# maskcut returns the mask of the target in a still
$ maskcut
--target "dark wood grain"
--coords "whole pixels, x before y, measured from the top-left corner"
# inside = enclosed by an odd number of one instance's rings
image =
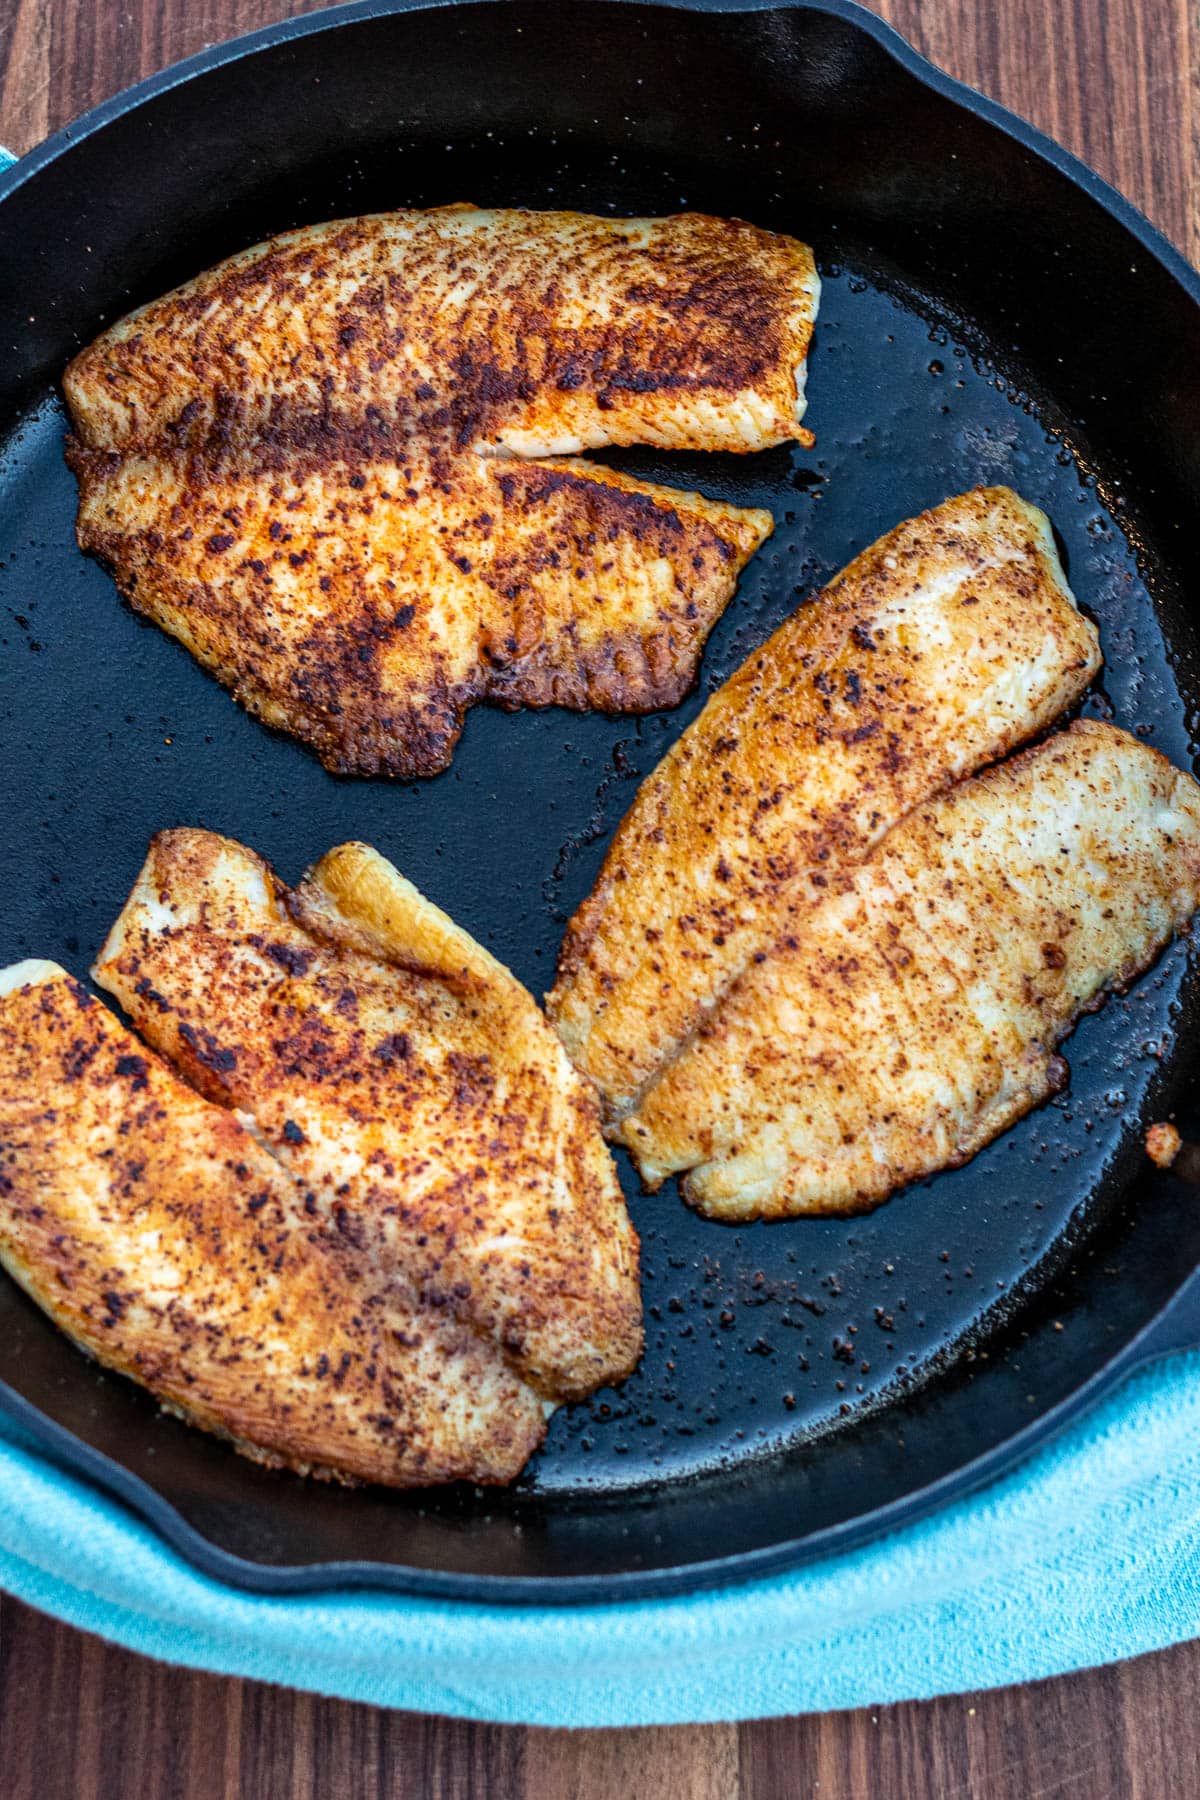
[[[0,1791],[6,1800],[388,1800],[619,1800],[934,1800],[1190,1800],[1200,1792],[1200,1643],[1075,1677],[930,1702],[727,1727],[572,1733],[485,1726],[374,1709],[165,1667],[72,1631],[6,1598],[0,1606]]]
[[[440,1800],[651,1800],[783,1800],[1185,1800],[1200,1793],[1200,1644],[1054,1682],[927,1703],[730,1727],[572,1734],[476,1726],[378,1710],[165,1668],[74,1632],[6,1598],[0,1600],[0,1800],[302,1800],[381,1800],[418,1795]],[[1087,159],[1135,201],[1194,260],[1200,259],[1200,106],[1200,1],[1180,0],[880,0],[876,7],[931,59],[1020,112]],[[312,6],[280,0],[0,0],[0,142],[25,150],[63,121],[143,75],[215,41]]]

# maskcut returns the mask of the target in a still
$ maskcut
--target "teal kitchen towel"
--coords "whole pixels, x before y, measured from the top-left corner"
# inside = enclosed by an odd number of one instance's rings
[[[269,1598],[228,1589],[193,1570],[124,1507],[50,1465],[7,1424],[0,1439],[0,1584],[24,1600],[82,1628],[167,1661],[384,1705],[485,1720],[577,1727],[713,1721],[874,1704],[1028,1680],[1149,1651],[1200,1634],[1200,1353],[1174,1356],[1131,1376],[1114,1396],[1004,1479],[912,1527],[780,1577],[687,1597],[575,1609],[467,1605],[361,1591]]]

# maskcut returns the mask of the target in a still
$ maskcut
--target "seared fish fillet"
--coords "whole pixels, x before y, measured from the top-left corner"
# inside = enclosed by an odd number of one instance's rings
[[[214,439],[273,437],[323,419],[383,420],[402,433],[524,456],[561,455],[611,444],[748,452],[800,436],[805,365],[820,286],[809,247],[743,222],[690,213],[657,219],[611,219],[563,211],[487,210],[458,205],[423,211],[401,211],[304,227],[248,249],[117,323],[72,361],[64,382],[87,448],[123,451],[167,441],[197,447]]]
[[[137,1380],[182,1418],[228,1438],[254,1460],[314,1474],[404,1486],[460,1478],[502,1483],[515,1476],[544,1433],[544,1403],[485,1338],[444,1312],[414,1305],[349,1238],[314,1218],[297,1183],[232,1113],[200,1097],[58,966],[28,961],[0,973],[0,1262],[66,1333],[103,1363]]]
[[[253,851],[203,830],[173,830],[155,837],[147,862],[94,968],[95,979],[118,998],[138,1030],[207,1097],[237,1111],[300,1188],[314,1216],[330,1223],[429,1316],[474,1329],[526,1381],[551,1400],[581,1396],[630,1372],[641,1350],[637,1244],[599,1127],[598,1106],[533,1001],[511,974],[365,845],[349,844],[330,852],[296,890],[287,890]]]
[[[1144,970],[1200,905],[1200,786],[1157,753],[1113,726],[1082,722],[912,812],[857,868],[841,873],[798,929],[742,974],[719,1008],[619,1130],[652,1186],[670,1172],[688,1170],[684,1191],[703,1212],[725,1219],[864,1210],[916,1177],[963,1162],[1065,1082],[1068,1070],[1055,1050],[1081,1013]]]
[[[708,631],[733,592],[739,570],[772,528],[771,517],[627,479],[588,464],[518,463],[608,445],[747,451],[801,438],[806,358],[820,289],[810,250],[790,238],[697,214],[650,221],[452,207],[342,221],[290,233],[241,254],[111,328],[72,362],[63,380],[76,435],[69,455],[80,481],[79,543],[105,557],[131,602],[178,637],[254,711],[314,745],[330,768],[354,773],[427,774],[447,763],[466,708],[475,701],[639,710],[675,703],[691,682]]]
[[[410,448],[403,460],[363,459],[328,447],[296,453],[269,473],[253,453],[209,463],[157,453],[81,462],[80,541],[111,564],[129,601],[180,640],[257,717],[308,742],[331,770],[362,775],[429,776],[447,765],[473,702],[642,712],[677,703],[691,687],[707,633],[732,594],[738,572],[771,527],[770,517],[641,482],[585,462],[510,462],[463,455],[447,478],[423,450]]]
[[[598,1086],[610,1125],[620,1121],[708,1018],[738,977],[788,934],[797,934],[843,873],[853,869],[913,807],[1045,727],[1082,692],[1100,664],[1097,633],[1075,608],[1044,514],[1005,488],[969,492],[901,525],[860,555],[820,596],[796,612],[720,689],[643,785],[611,845],[595,887],[569,925],[547,1011],[577,1067]]]

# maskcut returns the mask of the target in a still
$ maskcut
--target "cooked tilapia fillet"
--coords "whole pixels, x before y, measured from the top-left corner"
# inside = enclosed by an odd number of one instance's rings
[[[740,973],[804,920],[842,873],[852,868],[916,805],[1041,730],[1081,693],[1101,662],[1096,631],[1078,612],[1062,571],[1046,517],[1007,488],[974,490],[902,524],[864,552],[814,600],[799,610],[717,692],[642,787],[611,845],[595,887],[569,925],[547,1011],[577,1067],[597,1085],[610,1125],[620,1120],[710,1014]]]
[[[459,1478],[502,1483],[517,1473],[544,1434],[544,1403],[486,1339],[448,1314],[414,1306],[369,1255],[312,1215],[296,1182],[233,1114],[202,1098],[58,966],[26,961],[0,973],[0,1261],[66,1333],[105,1364],[136,1379],[182,1418],[225,1437],[255,1460],[304,1472],[404,1486]]]
[[[652,444],[667,449],[752,451],[803,436],[804,370],[821,287],[808,246],[746,223],[693,213],[655,219],[610,219],[563,211],[484,210],[458,205],[423,211],[400,211],[301,228],[246,250],[114,325],[72,361],[63,381],[81,442],[89,449],[127,451],[157,444],[263,439],[270,443],[345,421],[387,427],[403,436],[524,456],[561,455],[606,445]]]
[[[1081,1014],[1144,969],[1200,905],[1200,786],[1157,753],[1108,724],[1082,722],[912,812],[858,867],[839,874],[797,930],[744,971],[719,1008],[619,1129],[650,1183],[686,1169],[685,1192],[703,1212],[724,1219],[865,1210],[910,1180],[963,1162],[1064,1083],[1068,1071],[1055,1049]]]
[[[509,972],[366,846],[350,844],[330,852],[296,890],[287,890],[253,851],[203,830],[174,830],[156,837],[145,866],[94,968],[95,979],[118,998],[140,1032],[210,1098],[236,1110],[300,1186],[315,1216],[330,1222],[401,1285],[415,1307],[474,1328],[526,1380],[553,1400],[580,1396],[631,1371],[642,1348],[636,1241],[600,1131],[596,1097],[576,1073],[533,1000]]]
[[[734,591],[739,571],[773,527],[769,512],[733,507],[555,457],[604,444],[747,451],[801,437],[803,375],[820,288],[809,249],[789,238],[701,215],[638,221],[457,207],[344,221],[294,232],[245,252],[113,327],[73,361],[63,378],[75,434],[69,457],[80,481],[79,543],[105,558],[130,601],[185,643],[252,711],[309,742],[334,771],[409,776],[443,768],[472,702],[643,711],[676,703],[692,682],[708,631]]]
[[[269,474],[246,454],[207,463],[155,453],[81,463],[80,539],[109,563],[130,602],[174,635],[256,715],[312,745],[330,769],[362,775],[427,776],[446,766],[473,702],[640,712],[677,703],[691,687],[706,635],[733,592],[738,572],[771,528],[770,517],[629,478],[585,461],[516,462],[460,456],[448,481],[423,452],[403,460],[358,460],[324,450],[298,452]]]

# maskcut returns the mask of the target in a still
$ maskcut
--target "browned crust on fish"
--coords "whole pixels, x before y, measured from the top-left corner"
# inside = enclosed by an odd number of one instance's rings
[[[1137,979],[1190,918],[1200,898],[1200,786],[1157,752],[1109,724],[1084,720],[912,811],[858,866],[835,879],[795,933],[742,973],[711,1016],[619,1128],[652,1185],[678,1171],[687,1197],[707,1215],[732,1220],[868,1210],[908,1182],[964,1163],[1069,1080],[1059,1048],[1079,1018]]]
[[[98,981],[118,998],[138,1029],[205,1096],[252,1119],[255,1132],[300,1184],[311,1206],[402,1287],[417,1310],[455,1319],[490,1342],[519,1376],[551,1400],[577,1398],[630,1373],[642,1347],[637,1243],[600,1130],[596,1097],[574,1070],[536,1004],[510,973],[364,844],[331,850],[297,889],[287,889],[255,853],[210,832],[182,829],[161,833],[94,969]]]
[[[614,445],[665,441],[664,401],[755,396],[764,417],[759,439],[776,442],[802,435],[796,415],[796,373],[807,357],[815,308],[815,267],[808,246],[741,221],[691,213],[648,222],[512,210],[481,215],[463,206],[371,216],[304,228],[247,250],[117,324],[75,357],[63,380],[83,443],[102,450],[288,437],[301,420],[375,420],[402,434],[463,448],[535,422],[541,436],[582,427]],[[674,447],[744,448],[730,422],[715,417]]]
[[[705,641],[748,559],[772,528],[771,517],[554,457],[605,443],[738,451],[805,437],[796,383],[806,359],[819,285],[808,247],[743,223],[690,215],[649,222],[445,207],[310,227],[244,253],[116,325],[74,359],[63,380],[75,431],[68,457],[80,481],[79,544],[106,560],[131,604],[181,640],[253,713],[309,743],[334,772],[409,778],[444,768],[472,703],[642,712],[676,704],[692,685]]]
[[[413,1486],[465,1478],[488,1484],[512,1480],[544,1436],[544,1405],[489,1342],[454,1317],[415,1307],[350,1239],[313,1215],[296,1183],[229,1111],[202,1098],[65,972],[43,964],[43,977],[0,997],[0,1261],[69,1336],[104,1365],[134,1379],[184,1420],[223,1437],[254,1461],[328,1479]]]
[[[450,474],[414,452],[406,462],[355,462],[344,442],[298,456],[287,469],[261,467],[257,457],[120,458],[73,449],[69,457],[80,481],[79,542],[106,561],[130,604],[174,635],[258,717],[306,741],[334,773],[403,778],[431,775],[448,765],[468,707],[483,700],[508,708],[549,706],[639,713],[678,703],[693,684],[703,643],[734,590],[740,569],[772,527],[769,515],[646,484],[584,461],[538,462],[461,457]]]
[[[796,612],[717,692],[641,788],[610,846],[594,888],[568,925],[547,1010],[577,1066],[598,1085],[612,1127],[700,1025],[741,971],[799,925],[839,871],[855,864],[913,807],[1044,727],[1085,688],[1100,662],[1097,632],[1072,604],[1045,516],[1007,489],[993,487],[959,496],[895,528],[861,554],[819,595]]]

